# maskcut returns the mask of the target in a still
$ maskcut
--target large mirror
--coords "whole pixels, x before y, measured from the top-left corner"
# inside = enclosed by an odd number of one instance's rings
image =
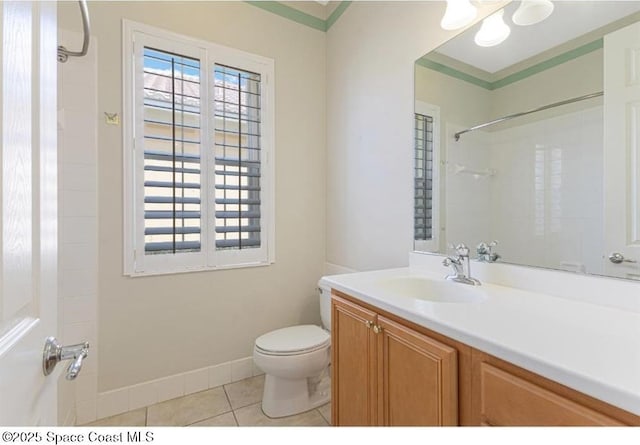
[[[640,1],[554,1],[552,14],[539,23],[523,26],[514,24],[514,16],[524,2],[514,0],[498,13],[511,32],[503,43],[485,48],[475,43],[481,22],[415,62],[415,204],[414,235],[415,250],[451,254],[451,246],[464,243],[471,248],[471,258],[640,280]]]

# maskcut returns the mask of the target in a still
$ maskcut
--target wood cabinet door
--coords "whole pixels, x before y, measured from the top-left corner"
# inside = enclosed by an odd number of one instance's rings
[[[376,386],[377,382],[376,375],[376,337],[372,329],[377,319],[376,313],[334,295],[332,300],[332,426],[371,426],[376,424],[377,420]]]
[[[378,335],[378,354],[379,424],[387,426],[452,426],[458,424],[457,382],[457,353],[455,349],[379,315],[377,324],[381,330]]]

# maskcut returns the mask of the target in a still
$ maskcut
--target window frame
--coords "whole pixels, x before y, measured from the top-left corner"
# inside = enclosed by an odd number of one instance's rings
[[[264,266],[275,263],[275,205],[274,190],[275,168],[274,119],[275,115],[274,60],[268,58],[171,32],[166,30],[123,19],[123,158],[124,274],[128,276],[142,276],[247,267]],[[144,46],[200,59],[200,143],[201,251],[151,255],[145,254],[144,239],[144,209],[140,197],[144,198],[144,150],[139,139],[144,136],[144,121],[137,116],[139,104],[143,102],[142,70],[137,69],[142,63]],[[260,248],[217,250],[215,244],[215,147],[212,124],[214,120],[213,109],[214,68],[215,64],[222,64],[257,73],[261,75],[261,151],[260,156],[261,178],[260,204],[261,218],[261,244]]]

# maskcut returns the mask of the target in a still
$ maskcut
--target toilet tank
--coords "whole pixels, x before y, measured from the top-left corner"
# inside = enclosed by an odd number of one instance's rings
[[[319,296],[320,312],[322,324],[325,329],[329,331],[331,330],[331,289],[323,285],[319,284]]]

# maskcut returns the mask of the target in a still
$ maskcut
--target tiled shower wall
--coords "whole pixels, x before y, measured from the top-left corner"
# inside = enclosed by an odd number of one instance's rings
[[[490,182],[491,210],[491,237],[501,241],[497,249],[507,262],[524,263],[578,272],[601,273],[603,245],[603,180],[602,175],[603,109],[601,105],[590,108],[491,133],[490,165],[497,173]]]
[[[71,382],[64,379],[64,372],[59,379],[58,423],[65,425],[82,424],[96,419],[97,382],[97,206],[97,126],[99,118],[97,108],[97,42],[93,39],[87,56],[80,58],[72,57],[65,63],[58,63],[58,131],[59,215],[59,319],[58,338],[62,344],[67,345],[88,341],[90,345],[89,354],[77,379]],[[82,36],[76,32],[59,31],[59,43],[70,47],[82,41]]]
[[[459,142],[447,143],[446,182],[446,244],[454,244],[464,242],[474,250],[479,241],[499,240],[497,251],[505,262],[538,266],[577,272],[602,273],[603,233],[603,183],[602,172],[603,110],[601,105],[550,117],[543,115],[538,121],[521,125],[515,123],[509,128],[491,132],[479,131],[463,135]],[[461,128],[447,124],[447,141],[453,141],[453,133]],[[460,168],[468,168],[479,173],[475,175]]]

